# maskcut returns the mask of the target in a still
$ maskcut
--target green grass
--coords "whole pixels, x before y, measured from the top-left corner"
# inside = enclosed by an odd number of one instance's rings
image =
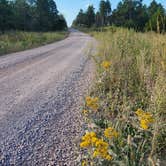
[[[99,156],[96,158],[88,158],[88,156],[92,156],[95,147],[88,147],[82,159],[89,163],[91,162],[95,165],[101,165],[105,166],[109,165],[140,166],[154,166],[165,162],[166,134],[165,122],[166,116],[166,39],[166,35],[157,34],[152,32],[144,33],[137,33],[132,30],[129,30],[120,28],[108,27],[105,31],[99,32],[90,32],[99,42],[98,49],[98,53],[93,57],[96,63],[98,72],[96,84],[89,95],[92,97],[98,97],[99,101],[98,102],[99,106],[97,110],[94,110],[88,107],[85,101],[85,109],[89,111],[88,116],[86,116],[87,123],[90,123],[91,128],[86,129],[90,131],[94,131],[97,135],[97,137],[102,139],[109,144],[109,154],[114,158],[110,161],[108,161]],[[150,114],[154,120],[151,124],[150,122],[147,129],[141,128],[141,119],[146,120],[145,116],[141,118],[135,113],[138,109],[142,109],[146,113]],[[108,127],[113,127],[119,134],[118,138],[109,139],[105,137],[104,130]],[[111,62],[111,66],[108,70],[104,69],[101,65],[103,61],[107,61]]]
[[[9,53],[20,51],[28,49],[37,47],[43,45],[53,42],[61,40],[65,38],[68,34],[68,33],[64,31],[64,32],[27,32],[15,31],[11,31],[13,32],[6,32],[5,34],[1,34],[0,37],[0,55],[3,55]]]

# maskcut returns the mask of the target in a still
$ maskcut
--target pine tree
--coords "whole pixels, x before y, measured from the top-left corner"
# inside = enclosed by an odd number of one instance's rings
[[[22,30],[30,30],[31,20],[32,22],[32,17],[30,11],[30,6],[28,4],[26,0],[16,0],[14,4],[14,17],[16,18],[14,22],[15,29]]]
[[[106,25],[107,9],[106,2],[103,0],[101,0],[100,3],[99,7],[99,11],[101,18],[101,24],[102,26]]]
[[[73,24],[75,26],[77,26],[82,27],[80,26],[84,27],[87,26],[87,17],[85,12],[84,14],[84,12],[81,8]]]
[[[12,7],[7,0],[0,0],[0,30],[3,34],[5,30],[9,30],[12,26],[13,27],[12,23],[13,11]]]
[[[166,15],[164,7],[159,3],[158,3],[154,0],[153,0],[148,8],[148,12],[149,20],[146,25],[146,29],[149,30],[157,31],[158,33],[160,32],[164,32],[166,29],[165,30],[166,24]]]
[[[86,14],[87,20],[87,27],[92,27],[95,23],[95,13],[93,5],[90,5],[87,10]]]
[[[109,0],[107,0],[106,3],[106,12],[107,10],[106,14],[107,12],[106,17],[106,23],[107,25],[110,24],[111,19],[110,21],[111,11],[112,11],[111,8],[111,4]]]

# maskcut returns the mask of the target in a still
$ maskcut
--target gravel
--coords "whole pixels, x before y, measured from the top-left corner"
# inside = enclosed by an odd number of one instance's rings
[[[88,56],[94,50],[90,46],[95,46],[95,40],[82,32],[72,31],[67,39],[56,43],[33,49],[0,57],[0,165],[5,166],[14,165],[23,166],[40,165],[73,166],[78,165],[77,161],[79,156],[76,145],[83,131],[82,130],[83,122],[80,107],[83,101],[83,98],[88,91],[94,77],[94,66]]]

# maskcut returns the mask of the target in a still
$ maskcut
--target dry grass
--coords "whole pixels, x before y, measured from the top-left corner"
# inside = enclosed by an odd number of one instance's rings
[[[92,32],[91,34],[100,42],[97,55],[94,58],[96,62],[98,71],[98,82],[96,82],[96,86],[91,91],[90,96],[97,97],[99,98],[99,107],[97,110],[93,110],[85,104],[85,108],[88,112],[88,116],[85,118],[90,125],[88,126],[94,126],[87,129],[96,133],[98,137],[102,138],[105,142],[109,143],[109,154],[114,158],[110,161],[108,161],[99,156],[96,158],[88,158],[88,155],[93,155],[87,153],[82,157],[87,163],[91,163],[94,165],[122,165],[127,166],[160,165],[164,162],[165,139],[166,133],[165,127],[166,99],[166,35],[162,35],[150,32],[148,33],[137,33],[132,30],[128,30],[119,28],[113,28],[111,27],[104,32]],[[108,139],[104,136],[104,130],[109,127],[113,127],[119,134],[118,138]],[[145,112],[142,114],[152,118],[153,122],[144,116],[141,120],[140,118],[136,113],[137,109],[141,109]],[[101,65],[103,61],[107,61],[111,62],[111,66],[109,70],[104,69]],[[91,147],[91,154],[95,148],[96,147]],[[143,127],[141,126],[145,120],[146,122]]]
[[[64,39],[67,35],[67,32],[47,32],[43,33],[33,32],[25,32],[17,31],[14,31],[10,32],[6,32],[5,34],[1,34],[0,37],[0,55],[3,55],[9,53],[20,51],[31,48],[37,47],[41,45],[43,45],[56,41]]]

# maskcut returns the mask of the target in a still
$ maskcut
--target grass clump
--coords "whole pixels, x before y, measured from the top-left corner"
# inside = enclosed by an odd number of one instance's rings
[[[88,124],[87,132],[94,132],[95,138],[93,144],[89,147],[82,147],[85,151],[83,152],[82,161],[84,165],[101,165],[105,166],[110,165],[131,166],[162,165],[164,162],[164,152],[166,148],[165,143],[166,130],[164,124],[165,120],[166,100],[166,36],[150,32],[148,33],[137,33],[132,30],[111,27],[111,28],[106,31],[100,32],[91,32],[92,35],[99,41],[98,54],[93,57],[96,61],[98,73],[96,84],[92,90],[89,97],[85,101],[84,111],[83,113]],[[103,141],[106,147],[102,149],[101,145],[100,154],[96,155],[97,138]],[[86,114],[84,113],[86,109]]]
[[[0,34],[0,55],[3,55],[9,53],[20,51],[32,48],[38,47],[38,46],[47,44],[52,42],[57,41],[64,39],[67,35],[67,32],[63,31],[65,32],[28,32],[14,31],[10,31],[12,32],[7,32],[4,34]]]

